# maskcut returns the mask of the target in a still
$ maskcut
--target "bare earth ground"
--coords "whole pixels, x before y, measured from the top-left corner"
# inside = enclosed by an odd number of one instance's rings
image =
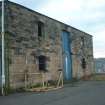
[[[0,98],[0,105],[105,105],[105,81],[80,81],[82,82],[75,83],[73,86],[69,84],[67,85],[62,89],[54,91],[52,91],[44,93],[20,93],[12,94],[8,96],[2,97],[1,95]]]

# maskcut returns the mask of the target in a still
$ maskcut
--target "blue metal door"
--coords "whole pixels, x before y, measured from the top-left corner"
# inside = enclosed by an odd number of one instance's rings
[[[70,51],[71,53],[70,40],[70,36],[69,32],[65,31],[63,31],[62,34],[62,43],[63,51],[63,55],[64,69],[64,79],[67,80],[71,80],[72,78],[72,69],[71,64],[72,66],[71,62],[72,64],[71,60],[71,56]]]

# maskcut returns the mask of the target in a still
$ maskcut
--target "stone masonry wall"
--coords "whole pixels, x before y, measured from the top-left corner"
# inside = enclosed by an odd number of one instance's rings
[[[35,73],[39,72],[38,67],[38,58],[36,58],[40,55],[44,55],[47,56],[47,68],[48,72],[51,76],[51,79],[54,80],[57,78],[58,78],[57,72],[59,68],[61,68],[62,63],[61,60],[62,56],[60,51],[62,51],[61,46],[60,31],[60,24],[52,20],[45,17],[39,15],[33,12],[28,11],[27,9],[21,8],[18,6],[10,3],[9,6],[9,12],[10,18],[8,19],[9,25],[8,30],[10,34],[11,39],[11,43],[10,47],[11,51],[11,56],[10,72],[10,83],[13,84],[19,83],[18,86],[22,85],[24,81],[24,73],[26,72],[26,68],[28,73]],[[41,21],[44,25],[44,34],[39,40],[38,37],[38,21]],[[32,76],[31,74],[31,79],[33,78],[34,82],[40,81],[38,78],[40,77],[35,75]],[[19,49],[19,54],[17,54],[17,52]],[[37,77],[36,80],[34,77]],[[22,75],[21,76],[21,77],[18,76]],[[20,81],[19,79],[20,77]],[[22,84],[21,82],[22,80]],[[18,75],[19,74],[21,75]]]
[[[94,68],[93,55],[93,49],[92,36],[89,35],[73,28],[72,27],[71,34],[71,38],[72,44],[71,42],[72,49],[71,47],[72,51],[72,56],[73,76],[74,78],[78,78],[78,79],[84,76],[89,76],[94,72]],[[86,62],[86,69],[83,69],[81,65],[82,65],[82,59],[85,58]]]
[[[8,2],[8,30],[10,42],[9,44],[10,46],[10,51],[9,56],[11,63],[10,61],[9,68],[9,74],[10,84],[12,88],[15,88],[24,86],[24,79],[25,79],[24,75],[27,71],[28,74],[33,73],[39,73],[38,64],[38,56],[41,55],[45,55],[47,58],[47,67],[48,73],[47,78],[50,80],[57,80],[58,76],[58,69],[63,69],[63,65],[62,48],[62,40],[61,38],[62,30],[66,30],[66,31],[70,32],[70,37],[71,41],[70,45],[72,49],[71,48],[72,60],[72,68],[73,78],[80,78],[85,75],[83,70],[81,66],[81,59],[84,58],[86,59],[86,63],[87,67],[85,71],[86,75],[90,75],[93,69],[93,53],[92,48],[93,50],[92,41],[92,37],[89,35],[74,28],[57,21],[42,15],[36,12],[34,12],[28,9],[14,3]],[[39,21],[43,23],[44,27],[43,36],[39,38],[38,35],[38,23]],[[30,80],[31,78],[33,84],[39,82],[41,82],[40,77],[41,76],[32,75],[28,75],[28,79]]]

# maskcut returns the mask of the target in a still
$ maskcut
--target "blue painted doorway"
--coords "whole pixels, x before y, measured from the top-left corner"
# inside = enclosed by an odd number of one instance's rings
[[[63,65],[64,69],[63,67],[64,72],[63,70],[64,74],[64,79],[67,80],[71,80],[72,78],[72,66],[71,53],[70,39],[70,33],[66,31],[62,31],[62,40],[63,54]]]

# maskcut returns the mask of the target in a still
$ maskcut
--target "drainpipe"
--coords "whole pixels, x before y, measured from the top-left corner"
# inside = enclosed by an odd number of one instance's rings
[[[5,51],[4,38],[5,33],[4,26],[4,0],[2,0],[2,16],[1,20],[2,26],[2,34],[1,32],[2,36],[2,95],[5,95],[5,54],[3,53],[5,53],[4,49]]]

